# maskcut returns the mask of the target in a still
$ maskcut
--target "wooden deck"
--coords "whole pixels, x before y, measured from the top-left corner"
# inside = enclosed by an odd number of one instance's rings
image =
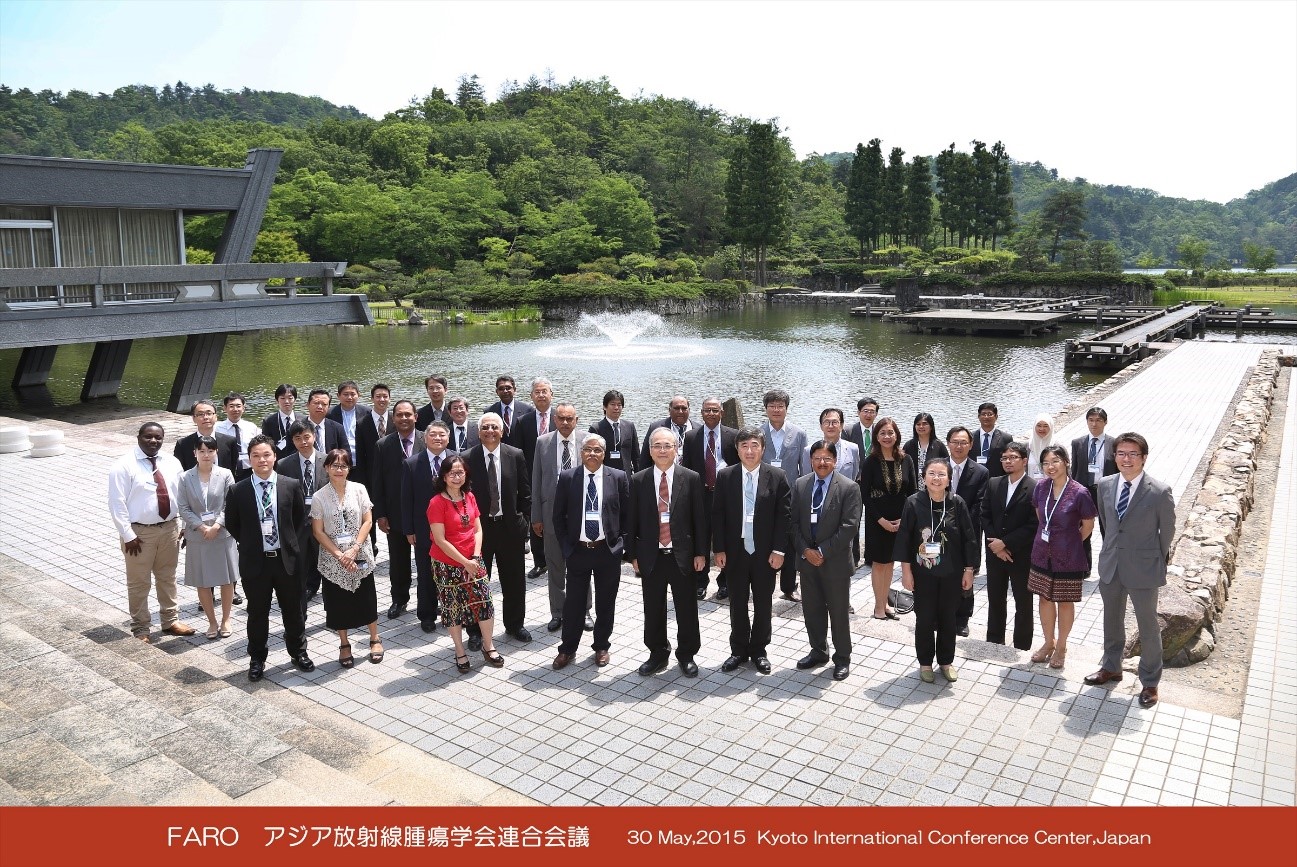
[[[1064,359],[1065,368],[1120,368],[1146,357],[1153,351],[1152,344],[1169,341],[1178,336],[1188,336],[1205,331],[1207,308],[1186,302],[1176,306],[1155,311],[1082,339],[1069,339],[1066,345]]]
[[[894,314],[885,318],[910,325],[914,331],[933,333],[948,332],[1007,336],[1037,337],[1048,331],[1054,331],[1072,315],[1069,311],[1000,310],[996,311],[976,310],[934,310],[917,313]]]

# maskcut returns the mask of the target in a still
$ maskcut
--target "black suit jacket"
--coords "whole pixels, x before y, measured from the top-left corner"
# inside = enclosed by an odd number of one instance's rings
[[[521,538],[528,538],[531,511],[530,476],[521,449],[502,442],[497,451],[497,459],[500,465],[500,504],[505,526],[516,529]],[[480,444],[468,450],[464,457],[469,469],[471,489],[475,496],[484,522],[489,518],[490,500],[485,447]]]
[[[435,420],[440,420],[450,424],[451,422],[448,412],[448,402],[443,402],[443,409],[440,411],[435,410],[431,403],[427,404],[418,410],[416,421],[416,427],[421,430],[426,429],[427,425]]]
[[[672,426],[671,419],[667,417],[651,423],[645,431],[640,451],[640,457],[637,467],[646,468],[652,465],[650,450],[650,441],[652,433],[659,428]],[[695,420],[691,419],[686,424],[686,434],[700,426]]]
[[[922,478],[924,468],[919,466],[918,457],[918,441],[912,437],[903,444],[902,451],[909,456],[915,465],[918,476]],[[945,444],[934,436],[930,441],[926,457],[927,461],[937,457],[949,458],[949,452]],[[970,458],[970,462],[975,462],[974,458]]]
[[[565,559],[570,558],[579,543],[584,521],[584,508],[588,474],[584,466],[578,465],[562,472],[557,482],[553,513],[555,528]],[[604,536],[612,553],[620,559],[625,549],[630,527],[630,492],[628,475],[619,470],[605,466],[603,470],[602,489],[600,493],[600,512]]]
[[[301,483],[303,478],[300,455],[294,449],[292,453],[281,458],[275,463],[275,472],[293,479]],[[314,465],[312,472],[314,488],[309,494],[313,494],[329,483],[326,471],[323,466],[324,453],[316,449]],[[304,496],[308,493],[303,490]]]
[[[272,439],[276,443],[275,448],[277,458],[282,458],[288,454],[295,452],[294,444],[288,438],[288,430],[292,422],[287,426],[281,426],[279,410],[277,410],[264,418],[261,427],[261,432]],[[308,416],[299,412],[293,412],[292,421],[306,420]],[[285,442],[283,448],[278,447],[278,443],[281,439]]]
[[[1070,473],[1071,477],[1086,487],[1094,499],[1096,486],[1100,478],[1119,473],[1114,456],[1115,438],[1105,433],[1101,438],[1100,453],[1102,463],[1100,475],[1095,477],[1089,472],[1089,445],[1090,437],[1088,433],[1071,441],[1071,458]]]
[[[510,419],[508,435],[503,438],[503,442],[520,448],[519,443],[515,441],[517,423],[520,418],[534,412],[534,406],[523,400],[516,398],[511,405],[512,418]],[[503,420],[502,404],[498,400],[486,408],[485,412],[499,414]]]
[[[372,410],[367,409],[363,417],[357,422],[356,437],[357,467],[359,473],[353,471],[350,477],[365,484],[368,489],[372,486],[372,468],[376,459],[376,447],[380,438]],[[385,419],[385,436],[393,430],[392,421],[392,414],[389,410]]]
[[[217,442],[217,464],[239,477],[239,461],[240,447],[232,436],[213,431],[213,436]],[[194,453],[200,434],[196,431],[176,442],[173,453],[186,471],[198,465]]]
[[[694,575],[693,557],[707,555],[710,540],[707,515],[703,503],[702,477],[685,467],[677,464],[673,471],[669,523],[674,558],[682,574],[687,576]],[[633,474],[631,488],[631,505],[630,540],[632,558],[638,561],[640,575],[646,576],[652,573],[659,552],[658,531],[657,489],[654,482],[654,466],[649,466]]]
[[[981,503],[979,521],[986,538],[1002,540],[1015,561],[1008,568],[1019,569],[1024,575],[1030,567],[1030,556],[1039,522],[1038,516],[1032,502],[1033,480],[1025,474],[1016,487],[1012,498],[1006,502],[1006,492],[1009,485],[1008,475],[989,480]],[[988,560],[996,555],[987,552]]]
[[[629,475],[633,473],[638,465],[640,449],[637,431],[633,423],[625,419],[619,419],[617,423],[617,433],[615,437],[612,425],[605,416],[597,422],[589,426],[588,430],[603,437],[606,444],[605,464],[621,470]],[[619,458],[610,457],[615,449],[621,453]]]
[[[259,577],[266,561],[260,524],[260,509],[257,501],[259,486],[253,487],[258,480],[255,475],[236,484],[226,505],[226,528],[238,544],[240,575],[245,579]],[[301,561],[301,529],[307,519],[301,484],[296,480],[276,473],[275,479],[277,522],[281,560],[284,571],[290,575],[297,574]]]
[[[431,455],[425,448],[403,461],[400,488],[400,510],[398,515],[388,514],[388,520],[399,524],[407,536],[414,535],[416,548],[421,554],[428,554],[431,546],[429,524],[427,518],[428,505],[435,494],[433,489]],[[456,453],[449,449],[443,452],[443,458]]]
[[[688,468],[699,474],[700,478],[705,478],[705,445],[707,432],[705,427],[701,425],[685,434],[683,455],[681,463]],[[737,430],[723,425],[718,425],[720,444],[720,455],[727,465],[739,464],[736,444]]]
[[[394,429],[375,444],[373,457],[368,472],[368,490],[373,507],[373,516],[376,524],[379,519],[386,518],[389,522],[390,532],[401,535],[412,535],[413,531],[404,521],[402,503],[402,482],[406,460],[400,437]],[[415,457],[427,449],[422,438],[416,430],[413,434],[411,457]]]
[[[781,550],[787,557],[788,540],[791,523],[791,490],[783,470],[764,464],[759,467],[753,525],[754,557],[765,560],[773,550]],[[740,463],[719,470],[712,506],[711,521],[712,548],[716,552],[731,556],[739,552],[747,554],[742,540],[744,519],[743,467]]]
[[[987,484],[991,478],[987,469],[976,463],[970,452],[960,477],[958,489],[951,491],[965,501],[975,533],[981,528],[978,519]],[[980,569],[980,545],[978,551],[978,559],[974,566]]]
[[[1005,447],[1013,441],[1012,436],[997,427],[991,432],[990,447],[985,465],[992,479],[1006,474],[1000,461]],[[969,459],[977,463],[978,456],[982,454],[983,432],[980,425],[975,424],[970,429],[973,438],[973,442]]]
[[[320,437],[316,436],[315,449],[326,454],[331,450],[340,448],[350,452],[350,446],[344,429],[340,423],[326,416],[322,423],[324,434],[322,443]],[[310,427],[315,428],[308,416],[301,420]],[[292,448],[291,441],[288,446]]]
[[[538,436],[537,423],[537,411],[533,408],[528,412],[520,414],[512,429],[511,443],[523,451],[529,477],[534,458]],[[555,429],[554,409],[551,407],[548,412],[547,432]]]

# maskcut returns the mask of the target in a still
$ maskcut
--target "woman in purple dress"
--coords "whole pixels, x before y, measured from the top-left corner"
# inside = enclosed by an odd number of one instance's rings
[[[1097,512],[1096,505],[1084,486],[1069,477],[1069,457],[1066,448],[1055,445],[1042,449],[1039,458],[1045,477],[1039,481],[1033,492],[1033,503],[1040,519],[1032,551],[1029,589],[1040,597],[1039,611],[1045,642],[1030,658],[1033,663],[1048,662],[1051,668],[1062,669],[1065,663],[1068,636],[1075,618],[1075,603],[1080,601],[1083,581],[1090,575],[1083,543],[1092,533]]]

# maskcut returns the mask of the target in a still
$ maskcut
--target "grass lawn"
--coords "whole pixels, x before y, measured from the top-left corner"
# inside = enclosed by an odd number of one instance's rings
[[[1234,307],[1249,304],[1257,306],[1292,305],[1297,304],[1297,287],[1247,286],[1205,289],[1182,288],[1174,290],[1156,292],[1154,297],[1156,302],[1170,304],[1186,301],[1219,301],[1228,306]]]

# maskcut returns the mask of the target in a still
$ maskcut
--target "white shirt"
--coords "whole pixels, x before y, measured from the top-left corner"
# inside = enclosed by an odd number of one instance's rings
[[[268,517],[274,522],[277,532],[280,526],[277,520],[277,473],[272,471],[269,478],[263,481],[269,483],[270,507],[268,516],[262,509],[263,480],[255,474],[250,478],[253,486],[254,500],[257,510],[259,533],[262,517]],[[279,545],[271,546],[267,540],[264,533],[260,533],[262,538],[263,550],[268,552],[278,550],[282,542],[282,538],[279,539]]]
[[[605,421],[607,421],[612,431],[613,439],[606,444],[608,452],[616,451],[620,451],[621,441],[621,436],[620,421],[615,421],[605,416]]]
[[[458,425],[452,424],[452,440],[450,444],[450,448],[456,450],[463,450],[468,448],[467,429],[466,425]]]
[[[570,444],[570,459],[569,468],[580,466],[579,448],[576,442],[576,431],[574,430],[572,436],[565,439],[560,435],[556,437],[555,454],[555,463],[558,473],[563,472],[563,443],[566,442]]]
[[[752,484],[754,492],[759,491],[759,485],[761,464],[758,464],[756,469],[749,471],[744,468],[742,472],[745,477],[750,476],[752,479]],[[745,495],[743,489],[740,490],[740,506],[745,515],[746,521],[746,508]],[[772,553],[778,554],[783,557],[782,545],[772,548]],[[746,486],[747,482],[746,478],[741,480],[742,485]]]
[[[235,434],[235,424],[226,419],[217,423],[215,431],[236,438],[240,447],[240,466],[245,469],[251,468],[247,455],[248,441],[261,433],[260,429],[243,417],[237,424],[240,433],[237,438]]]
[[[321,467],[317,468],[315,464],[317,453],[313,450],[309,457],[303,457],[300,452],[295,452],[298,458],[303,484],[306,477],[306,469],[309,464],[313,484],[316,490],[304,490],[305,497],[309,499],[327,480],[326,471]]]
[[[346,434],[353,465],[356,460],[356,410],[354,406],[350,411],[343,409],[341,411],[342,425]]]
[[[951,464],[952,472],[951,485],[950,489],[952,493],[956,493],[958,488],[958,484],[967,463],[967,459],[961,463],[955,463],[952,459]]]
[[[1129,497],[1132,502],[1145,475],[1142,471],[1140,474],[1130,481],[1131,487]],[[1115,484],[1114,508],[1121,498],[1121,492],[1126,483],[1125,477],[1119,477],[1116,486]]]
[[[439,468],[437,464],[438,460],[445,461],[450,455],[450,450],[447,449],[438,454],[428,451],[428,456],[431,476],[435,481],[439,476]]]
[[[327,425],[327,416],[323,418],[317,423],[308,416],[302,420],[310,427],[315,439],[315,446],[323,450],[326,448],[325,437],[325,429]]]
[[[179,479],[183,472],[181,464],[174,456],[160,452],[156,457],[157,467],[162,474],[170,499],[170,514],[163,516],[158,514],[157,489],[152,464],[137,444],[131,452],[119,459],[110,472],[108,479],[108,495],[110,515],[123,543],[135,540],[137,536],[131,526],[132,523],[155,524],[175,518],[178,513]]]
[[[491,472],[493,463],[494,473],[496,478],[497,488],[501,493],[501,503],[497,504],[497,508],[495,512],[491,513],[490,517],[498,517],[502,515],[503,488],[501,474],[501,460],[498,448],[493,452],[487,449],[483,445],[484,459],[487,465],[487,471]],[[487,506],[489,509],[489,502]]]
[[[392,428],[388,421],[386,413],[380,413],[376,412],[371,409],[370,414],[377,431],[380,426],[380,422],[384,427],[384,435],[392,432]]]
[[[727,465],[722,456],[722,438],[719,424],[714,428],[709,428],[704,425],[702,430],[703,458],[705,462],[709,442],[709,438],[714,437],[714,453],[716,469],[719,470]]]
[[[582,478],[582,508],[580,525],[581,529],[580,537],[581,541],[593,542],[603,538],[602,514],[603,480],[603,467],[602,465],[592,474],[583,465],[581,474]],[[589,510],[598,514],[598,535],[594,538],[590,538],[586,531],[586,514]],[[588,488],[591,474],[594,478],[596,496],[593,504],[589,501]]]
[[[1012,498],[1016,489],[1023,479],[1027,478],[1026,472],[1017,481],[1013,481],[1011,477],[1008,477],[1009,479],[1007,486],[1006,506]]]
[[[670,508],[671,498],[673,492],[673,480],[675,464],[673,463],[665,472],[667,483],[667,492],[668,490],[667,504],[668,512]],[[655,464],[653,468],[653,473],[654,485],[653,492],[655,505],[656,504],[663,474],[664,471],[660,470]]]
[[[782,454],[784,442],[786,437],[786,432],[784,428],[775,429],[772,425],[770,428],[770,438],[771,456],[774,462],[780,462]]]

